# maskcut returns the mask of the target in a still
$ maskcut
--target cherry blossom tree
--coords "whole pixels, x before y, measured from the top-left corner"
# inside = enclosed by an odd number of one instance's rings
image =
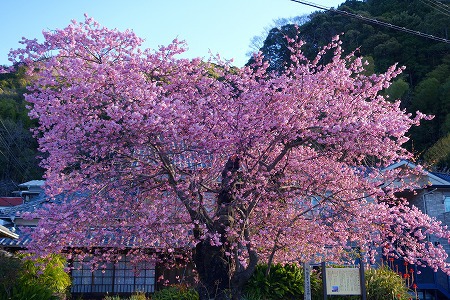
[[[192,258],[199,278],[200,299],[240,299],[243,287],[259,262],[297,262],[345,259],[354,247],[359,247],[369,260],[381,249],[384,255],[403,256],[409,263],[419,263],[449,271],[443,246],[427,243],[426,235],[434,234],[449,239],[449,233],[439,223],[395,196],[397,191],[416,187],[409,169],[386,169],[390,164],[413,157],[402,147],[409,129],[425,117],[419,113],[414,118],[399,108],[399,102],[387,101],[381,93],[403,69],[393,65],[383,74],[366,75],[363,60],[352,53],[344,54],[338,36],[310,62],[302,55],[300,43],[287,39],[293,64],[276,74],[267,71],[268,64],[257,54],[251,67],[235,68],[217,58],[206,60],[177,58],[185,49],[184,43],[177,41],[158,50],[140,49],[142,40],[130,31],[109,30],[87,17],[83,23],[72,22],[67,28],[43,33],[45,41],[23,40],[24,48],[11,52],[11,58],[26,65],[34,80],[26,97],[31,106],[31,116],[40,120],[35,132],[44,158],[42,164],[46,170],[46,192],[52,200],[40,214],[41,220],[33,235],[30,251],[42,256],[52,252],[62,252],[69,256],[86,254],[80,249],[101,249],[102,259],[115,260],[114,252],[129,249],[141,260],[151,251],[160,257],[177,259],[184,255]]]

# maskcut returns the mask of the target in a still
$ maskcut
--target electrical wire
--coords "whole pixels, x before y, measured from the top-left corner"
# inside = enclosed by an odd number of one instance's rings
[[[447,11],[450,12],[450,6],[447,5],[439,1],[435,0],[428,0],[431,2],[442,8]]]
[[[306,5],[328,11],[333,12],[344,15],[359,19],[367,22],[390,28],[396,30],[406,32],[406,33],[415,35],[434,40],[439,42],[443,42],[449,44],[450,44],[450,40],[438,37],[418,31],[413,30],[403,27],[395,25],[385,22],[355,14],[348,12],[324,6],[307,1],[297,0],[290,0],[290,1]]]
[[[7,160],[11,160],[14,164],[14,166],[19,172],[22,176],[23,177],[25,177],[24,173],[26,172],[25,168],[23,167],[21,162],[19,160],[14,154],[7,143],[7,140],[0,134],[0,146],[3,146],[3,151],[0,150],[0,152]]]
[[[11,141],[16,145],[18,149],[20,149],[19,145],[16,142],[16,141],[4,123],[2,119],[0,119],[0,122],[8,135],[9,135]]]
[[[13,166],[19,173],[22,177],[24,179],[26,178],[25,173],[26,173],[26,169],[25,168],[16,156],[11,149],[10,145],[8,143],[8,139],[4,136],[2,132],[0,130],[0,147],[3,146],[3,150],[2,152],[0,148],[0,154],[1,154],[8,160],[9,160],[13,162]],[[0,121],[2,123],[6,130],[8,129],[6,127],[1,120]],[[11,140],[12,138],[11,134],[7,131],[10,136]],[[14,140],[13,141],[16,145],[17,147],[17,142],[16,144]]]
[[[426,0],[421,0],[419,1],[426,5],[430,7],[447,16],[450,16],[450,9],[444,7],[437,4],[438,1]]]

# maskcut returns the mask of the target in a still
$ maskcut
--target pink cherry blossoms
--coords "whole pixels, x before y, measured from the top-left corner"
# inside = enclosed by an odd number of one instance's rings
[[[411,263],[420,262],[448,271],[445,252],[442,247],[427,243],[426,233],[448,238],[449,234],[440,224],[395,197],[395,192],[415,187],[414,182],[401,180],[412,174],[407,169],[383,171],[391,164],[413,156],[402,147],[410,127],[418,124],[423,115],[413,118],[399,107],[399,102],[389,102],[380,94],[402,70],[395,65],[382,74],[364,75],[364,58],[344,54],[338,37],[320,52],[315,60],[309,62],[302,54],[299,45],[290,40],[293,64],[280,74],[269,73],[262,57],[256,56],[254,65],[238,69],[219,61],[178,59],[176,55],[184,51],[184,44],[177,41],[156,51],[139,49],[142,40],[130,31],[108,30],[87,17],[84,23],[74,22],[65,29],[44,33],[45,41],[24,40],[25,48],[10,54],[28,66],[34,81],[26,98],[32,107],[31,116],[40,120],[36,130],[46,172],[46,191],[53,200],[42,213],[39,226],[34,232],[30,251],[41,254],[108,246],[118,250],[131,249],[137,253],[150,249],[172,256],[182,253],[221,253],[233,289],[252,272],[257,262],[284,262],[329,259],[335,261],[342,259],[352,245],[359,247],[370,257],[380,250],[401,255]],[[213,278],[207,273],[207,262],[194,255],[200,278],[206,287]],[[324,53],[334,52],[333,58],[327,63]]]

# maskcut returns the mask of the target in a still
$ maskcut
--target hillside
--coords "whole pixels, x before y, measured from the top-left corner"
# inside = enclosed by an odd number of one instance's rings
[[[311,14],[306,22],[299,26],[299,38],[307,42],[303,49],[308,57],[312,57],[323,46],[329,43],[332,37],[339,34],[347,51],[352,51],[358,48],[360,52],[373,66],[370,72],[382,72],[395,63],[406,66],[406,70],[387,92],[392,99],[400,99],[403,107],[412,113],[418,110],[436,117],[431,121],[423,122],[422,126],[410,132],[411,140],[407,147],[415,151],[420,159],[426,158],[428,162],[438,168],[446,168],[450,161],[450,148],[444,148],[450,141],[450,44],[423,37],[419,35],[405,32],[349,16],[346,12],[352,15],[358,15],[368,19],[377,20],[397,26],[448,40],[450,31],[450,1],[394,0],[376,0],[359,1],[349,0],[338,6],[337,11],[321,11]],[[295,24],[287,24],[271,30],[260,49],[269,61],[272,69],[276,70],[289,64],[289,56],[285,41],[285,35],[293,39],[297,32]],[[434,145],[440,149],[431,154],[426,151]],[[448,139],[447,143],[437,141]]]

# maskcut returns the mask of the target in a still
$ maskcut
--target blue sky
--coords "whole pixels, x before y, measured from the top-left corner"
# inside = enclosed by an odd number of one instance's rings
[[[19,41],[22,37],[42,39],[42,30],[48,30],[66,27],[72,19],[83,22],[85,13],[97,20],[100,24],[109,28],[117,28],[121,30],[132,29],[137,35],[146,40],[144,47],[151,48],[156,48],[160,45],[166,45],[175,38],[187,41],[189,49],[185,57],[209,57],[209,49],[214,54],[218,53],[225,59],[234,58],[235,66],[243,66],[248,59],[247,55],[252,37],[259,35],[277,19],[305,15],[317,9],[288,0],[225,0],[221,1],[209,0],[130,0],[126,1],[110,0],[80,0],[76,1],[64,0],[0,0],[0,5],[2,12],[0,19],[0,65],[10,65],[7,56],[10,49],[20,47]],[[312,2],[328,7],[336,7],[345,0],[316,0]]]

